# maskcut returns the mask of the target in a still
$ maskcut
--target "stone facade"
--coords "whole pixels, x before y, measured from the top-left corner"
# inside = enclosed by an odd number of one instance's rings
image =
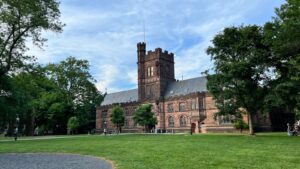
[[[101,106],[97,107],[96,120],[96,128],[97,132],[102,133],[105,127],[109,131],[114,131],[114,126],[110,121],[109,115],[112,108],[115,104],[120,104],[125,112],[125,125],[123,128],[123,132],[142,132],[143,127],[135,125],[132,117],[134,112],[139,105],[143,103],[152,103],[152,108],[158,120],[155,130],[159,132],[192,132],[196,133],[219,132],[236,132],[236,131],[231,123],[230,117],[219,117],[215,118],[214,114],[218,111],[211,95],[207,92],[206,85],[206,78],[202,77],[180,81],[175,81],[174,64],[174,54],[167,51],[164,51],[160,48],[156,48],[155,51],[150,51],[146,52],[146,43],[137,43],[138,71],[138,89],[109,94],[106,95]],[[265,127],[266,129],[270,127],[270,121],[268,116],[262,117],[255,117],[254,121],[258,124]],[[243,117],[246,123],[248,121],[247,117]]]

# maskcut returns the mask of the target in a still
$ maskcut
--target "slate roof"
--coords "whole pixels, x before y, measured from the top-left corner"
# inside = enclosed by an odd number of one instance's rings
[[[138,101],[138,89],[133,89],[131,90],[124,91],[108,94],[106,95],[103,102],[101,103],[102,107],[104,105],[109,105],[115,103],[122,103]]]
[[[198,78],[194,78],[180,81],[176,81],[169,84],[165,92],[164,97],[166,98],[174,96],[186,95],[187,94],[197,92],[203,92],[207,91],[206,85],[207,81],[206,77],[196,77]],[[133,89],[131,90],[124,91],[108,94],[106,95],[101,105],[103,106],[105,105],[109,105],[115,103],[122,103],[133,102],[138,101],[138,89]]]
[[[167,98],[173,96],[185,95],[190,93],[199,92],[203,92],[207,91],[206,85],[207,81],[206,77],[196,77],[198,78],[194,78],[180,81],[173,82],[169,84],[165,92],[164,97]]]

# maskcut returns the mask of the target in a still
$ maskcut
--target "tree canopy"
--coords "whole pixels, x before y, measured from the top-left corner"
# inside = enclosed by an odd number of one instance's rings
[[[300,99],[299,95],[300,91],[300,34],[300,2],[297,0],[287,0],[287,2],[280,7],[275,10],[276,15],[272,21],[266,23],[264,26],[265,43],[271,48],[272,54],[271,61],[267,64],[274,69],[274,77],[270,83],[270,91],[267,102],[269,108],[278,107],[284,108],[288,112],[292,113],[299,114],[300,106]]]
[[[259,113],[268,112],[275,108],[283,108],[287,112],[298,114],[300,104],[299,100],[300,86],[299,70],[300,66],[300,2],[297,0],[287,0],[287,2],[275,10],[276,15],[272,21],[268,22],[262,27],[254,25],[233,27],[226,28],[212,40],[213,45],[208,48],[207,52],[211,57],[214,62],[214,68],[215,74],[208,76],[208,89],[214,97],[219,113],[216,115],[232,114],[237,115],[243,113],[247,113],[249,118],[249,124],[250,134],[254,134],[252,120],[252,115]]]
[[[118,105],[117,105],[113,107],[111,111],[110,118],[111,118],[111,122],[117,127],[118,133],[122,131],[121,130],[122,126],[124,126],[125,120],[125,116],[124,111],[122,107]]]
[[[138,107],[133,116],[133,119],[135,123],[145,127],[144,128],[145,132],[146,132],[150,129],[154,127],[157,123],[157,118],[153,115],[155,114],[151,111],[152,105],[150,104],[143,104]]]
[[[261,110],[263,106],[262,102],[258,102],[258,100],[264,100],[265,92],[265,85],[268,80],[266,73],[268,70],[266,64],[270,56],[270,50],[263,42],[263,33],[261,28],[257,26],[242,26],[236,27],[225,28],[223,32],[217,35],[213,40],[213,46],[211,46],[207,49],[207,53],[211,55],[214,62],[216,75],[208,76],[208,90],[212,93],[216,100],[216,105],[220,111],[219,114],[239,114],[243,112],[248,114],[250,134],[253,134],[252,115]]]
[[[10,94],[6,96],[2,96],[0,100],[1,107],[0,130],[7,127],[8,123],[12,129],[15,119],[16,114],[20,114],[21,123],[20,127],[25,128],[24,133],[29,135],[33,134],[34,128],[38,127],[45,129],[45,132],[50,131],[53,133],[60,134],[67,132],[67,125],[69,117],[76,117],[79,123],[78,132],[87,132],[94,128],[95,128],[95,118],[96,106],[100,104],[103,98],[101,94],[95,86],[94,81],[89,72],[88,73],[89,66],[88,62],[84,60],[78,60],[73,57],[66,58],[66,60],[56,64],[50,64],[43,67],[39,66],[34,68],[32,72],[22,72],[18,74],[10,76],[8,79],[9,86],[8,90]]]
[[[48,39],[42,37],[42,31],[48,30],[56,32],[61,32],[64,25],[60,22],[60,18],[59,3],[55,0],[2,0],[0,3],[0,31],[0,78],[11,70],[24,69],[27,61],[34,58],[24,54],[28,49],[25,42],[31,38],[32,42],[37,46],[42,47],[44,42]]]

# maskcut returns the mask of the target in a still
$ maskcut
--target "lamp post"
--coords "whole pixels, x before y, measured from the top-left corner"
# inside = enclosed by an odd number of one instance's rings
[[[16,133],[14,133],[15,137],[14,136],[15,141],[17,141],[18,133],[18,128],[20,119],[18,114],[16,114],[16,127],[14,132]]]
[[[192,112],[190,112],[190,133],[192,136]]]

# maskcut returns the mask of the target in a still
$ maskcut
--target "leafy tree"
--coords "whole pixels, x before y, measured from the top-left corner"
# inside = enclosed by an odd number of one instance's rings
[[[122,126],[124,126],[125,119],[124,110],[118,105],[117,105],[113,107],[111,111],[110,118],[111,118],[111,122],[117,127],[118,132],[122,132],[121,131]]]
[[[31,38],[33,43],[41,48],[46,39],[41,36],[42,30],[48,30],[56,32],[61,32],[64,25],[59,21],[60,15],[59,7],[59,3],[55,0],[0,0],[0,31],[0,77],[12,70],[19,68],[24,68],[25,61],[32,59],[32,57],[24,55],[24,51],[28,50],[25,43],[28,38]]]
[[[145,127],[144,128],[145,132],[154,127],[157,123],[157,118],[153,115],[155,114],[151,111],[152,105],[150,104],[143,104],[138,107],[133,116],[133,119],[135,123]]]
[[[269,45],[272,50],[272,55],[270,63],[269,61],[269,66],[274,68],[274,77],[270,83],[270,91],[267,101],[266,99],[267,107],[270,109],[278,107],[283,108],[288,112],[298,114],[300,113],[300,99],[299,95],[300,91],[300,31],[300,1],[296,0],[287,0],[283,5],[275,10],[276,15],[271,22],[266,23],[264,27],[265,37],[265,43]]]
[[[75,116],[78,120],[80,125],[78,129],[79,132],[85,132],[94,128],[95,126],[95,119],[96,105],[100,104],[102,100],[101,94],[96,88],[88,71],[88,65],[87,61],[78,61],[74,58],[71,60],[75,62],[61,61],[65,64],[51,64],[45,67],[35,67],[31,72],[21,72],[18,74],[9,76],[5,76],[6,87],[3,96],[0,96],[0,116],[0,129],[3,130],[8,124],[12,130],[15,120],[16,114],[19,114],[21,121],[20,126],[26,125],[26,133],[29,135],[33,134],[33,129],[37,126],[42,127],[47,131],[51,131],[56,134],[63,134],[67,132],[67,123],[69,118]],[[71,86],[65,88],[69,83]],[[86,63],[86,65],[81,65],[82,63]]]
[[[68,126],[67,124],[68,128],[68,133],[70,134],[74,134],[75,131],[76,133],[77,128],[78,130],[79,124],[79,119],[78,121],[77,117],[70,117],[68,121]]]
[[[53,125],[53,120],[50,113],[51,107],[54,102],[53,97],[59,95],[58,89],[54,82],[50,81],[46,76],[42,67],[36,67],[35,71],[26,73],[24,72],[12,77],[11,82],[12,89],[11,96],[7,97],[12,100],[10,104],[14,105],[14,109],[6,113],[12,115],[19,114],[24,125],[26,125],[26,133],[29,135],[33,134],[33,128],[36,126],[44,126],[45,130],[51,130]],[[56,103],[62,103],[64,102],[62,95],[60,99],[56,98]]]
[[[95,81],[89,72],[89,65],[88,61],[84,60],[78,60],[73,57],[69,57],[64,61],[62,61],[58,64],[50,64],[46,67],[47,71],[47,76],[57,85],[61,92],[65,101],[65,106],[68,107],[67,112],[64,112],[68,118],[75,115],[78,119],[80,124],[80,129],[84,130],[82,131],[90,130],[95,127],[95,120],[96,106],[100,104],[103,98],[100,92],[96,88],[94,83]]]
[[[13,130],[13,125],[15,121],[16,115],[16,100],[12,95],[11,91],[13,91],[12,86],[12,79],[11,77],[6,75],[7,76],[4,76],[0,77],[2,82],[2,87],[1,85],[0,88],[0,130],[2,131],[6,129],[8,129],[8,133],[9,135],[12,134]]]
[[[30,106],[31,99],[33,95],[37,96],[38,90],[34,94],[32,89],[38,86],[30,86],[25,83],[22,89],[16,88],[20,83],[16,84],[14,79],[19,78],[28,82],[28,76],[23,74],[18,76],[19,73],[34,69],[33,65],[29,65],[34,59],[34,57],[25,55],[25,53],[28,49],[26,45],[26,41],[30,40],[40,48],[47,39],[42,37],[42,31],[46,31],[61,32],[64,25],[59,21],[60,16],[59,3],[55,0],[39,0],[35,1],[29,0],[0,0],[0,7],[0,65],[0,112],[1,116],[0,121],[0,129],[7,124],[11,127],[17,113],[22,117],[23,114],[27,116],[29,115],[28,111]],[[23,90],[26,87],[30,91]],[[27,118],[21,117],[21,121]],[[12,76],[15,72],[17,76]],[[29,98],[29,100],[25,99]]]
[[[223,32],[215,36],[212,41],[214,44],[207,49],[207,53],[212,56],[212,60],[214,61],[215,68],[215,75],[208,75],[208,89],[215,99],[217,108],[219,109],[218,115],[228,114],[239,115],[245,112],[248,116],[249,122],[249,130],[251,135],[254,134],[252,118],[254,114],[255,114],[262,110],[264,98],[266,94],[266,84],[270,78],[267,76],[268,68],[265,63],[267,63],[270,56],[270,50],[263,42],[263,33],[262,28],[255,26],[242,26],[238,27],[225,28]]]

